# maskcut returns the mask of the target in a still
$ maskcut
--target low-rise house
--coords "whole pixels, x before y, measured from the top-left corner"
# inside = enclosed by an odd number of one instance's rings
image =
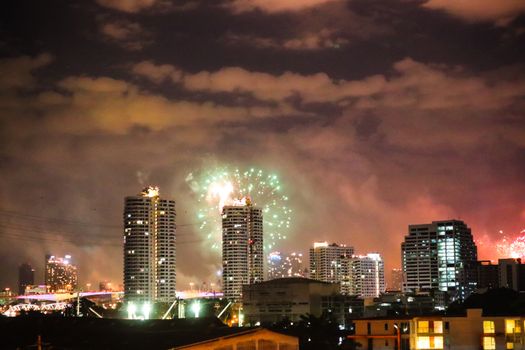
[[[392,350],[396,349],[431,350],[474,350],[478,349],[489,350],[510,349],[525,350],[525,316],[497,316],[483,315],[482,309],[468,309],[465,316],[433,316],[373,318],[354,320],[354,334],[348,337],[361,344],[363,350]]]

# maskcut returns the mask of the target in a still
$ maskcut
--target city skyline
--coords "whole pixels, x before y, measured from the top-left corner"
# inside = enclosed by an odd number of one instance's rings
[[[326,249],[332,247],[338,248],[338,251],[342,249],[346,252],[347,249],[349,251],[342,255],[349,257],[360,257],[360,255],[355,255],[354,247],[343,244],[332,243],[324,242],[312,242],[315,248],[310,248],[310,266],[312,263],[312,251],[319,249]],[[131,199],[142,197],[146,198],[157,197],[159,196],[160,191],[159,187],[150,185],[145,188],[137,197],[126,197],[126,204],[128,198]],[[195,284],[199,285],[201,283],[208,283],[215,284],[212,282],[204,279],[202,280],[197,280],[196,284],[194,279],[183,286],[180,290],[188,289],[192,289]],[[235,201],[233,208],[237,208],[239,206],[245,206],[249,207],[253,204],[249,202],[251,198],[243,198]],[[265,255],[260,262],[264,262],[264,266],[263,270],[268,273],[269,263],[269,259],[272,253],[271,251],[269,254]],[[340,278],[333,276],[331,280],[343,282],[343,278],[342,274]],[[384,286],[387,280],[387,276],[384,274],[384,270],[382,270],[383,277],[383,289],[384,291]],[[407,226],[409,229],[414,226],[427,226],[427,224],[411,224]],[[125,217],[124,224],[124,232],[126,233],[129,228],[125,227],[132,227],[126,225],[126,215]],[[403,242],[400,242],[400,248],[401,254],[403,251]],[[309,277],[320,280],[327,280],[326,278],[314,277]],[[94,284],[90,279],[86,284],[90,286]],[[451,221],[456,222],[459,221],[455,219],[450,219],[441,222]],[[124,245],[124,258],[126,255],[126,242]],[[83,288],[82,284],[80,281],[78,284],[78,288]],[[216,273],[222,275],[223,271],[224,270],[220,270]],[[118,285],[122,281],[117,278],[116,280]],[[341,266],[337,266],[334,271],[337,273],[337,269]],[[403,259],[401,259],[401,268],[403,265]],[[125,216],[126,214],[128,209],[125,208]],[[224,207],[225,208],[229,207],[226,204]],[[48,256],[52,256],[46,254],[46,260]],[[433,221],[434,226],[437,223]],[[510,255],[506,258],[512,258]],[[70,257],[70,255],[66,255],[66,257]],[[98,283],[100,282],[95,281],[95,284]],[[170,202],[175,203],[174,200]],[[125,280],[123,285],[125,287]],[[170,299],[167,296],[166,299]],[[245,202],[247,199],[248,203]],[[381,263],[384,264],[383,260]],[[307,272],[310,274],[310,271]],[[461,221],[458,222],[463,223]],[[154,298],[150,298],[153,300]],[[470,228],[469,233],[470,235]],[[384,269],[384,267],[381,268]]]
[[[401,266],[400,249],[408,225],[455,218],[469,224],[476,241],[479,259],[506,258],[523,250],[523,238],[511,250],[505,250],[525,229],[525,112],[525,6],[470,1],[461,7],[445,0],[399,1],[332,0],[267,2],[256,0],[187,1],[183,0],[112,0],[33,2],[23,0],[9,3],[1,15],[0,50],[0,157],[2,161],[0,184],[0,255],[2,259],[1,287],[16,288],[20,263],[29,262],[35,270],[35,281],[43,280],[45,254],[75,256],[81,285],[108,280],[117,284],[122,278],[122,199],[151,184],[161,187],[164,195],[177,201],[177,289],[194,282],[216,282],[221,265],[220,249],[213,249],[197,215],[203,206],[188,174],[211,174],[217,169],[264,169],[264,175],[276,175],[286,200],[287,217],[277,221],[291,226],[275,233],[275,251],[306,253],[315,241],[343,242],[356,247],[357,253],[380,252],[387,271]]]
[[[312,264],[312,257],[313,259],[312,251],[315,251],[319,249],[326,249],[332,247],[336,247],[338,252],[341,249],[345,251],[344,256],[351,257],[359,257],[359,255],[355,255],[354,248],[353,246],[349,246],[343,243],[339,244],[335,243],[321,242],[312,242],[315,248],[309,247],[310,255],[309,253],[310,261],[310,268]],[[143,190],[141,194],[137,195],[137,197],[130,197],[126,197],[126,201],[129,198],[131,199],[141,197],[148,198],[158,196],[160,191],[159,187],[150,185]],[[179,290],[189,289],[193,288],[192,286],[196,284],[204,283],[204,284],[209,283],[215,284],[212,282],[204,279],[202,280],[197,280],[197,283],[193,280],[184,285],[185,286],[179,289]],[[270,252],[269,254],[265,255],[261,262],[264,262],[264,271],[268,273],[269,263],[269,259],[272,253],[276,252]],[[247,205],[248,207],[252,205],[251,203],[246,204],[245,202],[246,198],[237,201],[232,208],[237,208],[235,207]],[[425,226],[429,226],[426,224],[408,224],[409,231],[411,227]],[[126,233],[129,228],[125,227],[132,227],[126,225],[126,218],[125,216],[124,225],[124,232]],[[404,242],[401,241],[399,245],[401,253],[403,253],[403,246]],[[458,222],[463,223],[455,219],[451,219],[442,221],[443,223],[447,221]],[[86,279],[86,284],[90,286],[95,284],[91,280],[87,281]],[[326,280],[330,279],[318,277],[317,278],[309,276],[312,278],[320,280]],[[339,278],[334,275],[331,280],[336,281],[343,277]],[[78,286],[79,288],[83,288],[83,283],[79,281]],[[126,242],[124,245],[124,258],[126,255]],[[385,274],[385,280],[384,284],[388,280],[390,284],[390,281]],[[117,284],[123,281],[118,279],[120,278],[116,278]],[[401,265],[400,263],[401,269],[403,266],[403,259],[401,259]],[[439,221],[432,221],[433,224],[439,223]],[[221,276],[223,271],[219,270],[217,274],[221,273]],[[66,253],[65,257],[70,257],[70,255]],[[335,268],[336,274],[339,266]],[[46,259],[51,255],[46,254]],[[508,256],[505,258],[513,258],[512,256]],[[224,207],[225,208],[229,207],[226,204]],[[125,207],[125,213],[127,213],[127,209]],[[493,262],[498,259],[492,259]],[[362,250],[356,249],[357,252]],[[174,200],[170,202],[175,203]],[[330,268],[326,267],[325,270]],[[97,280],[95,283],[99,283]],[[35,284],[39,284],[36,281]],[[247,200],[250,201],[249,197]],[[476,244],[475,241],[474,239],[474,244]],[[310,274],[310,271],[307,273]],[[498,257],[501,259],[502,257]],[[334,273],[332,270],[332,274]],[[45,268],[44,271],[45,274]],[[470,228],[469,231],[470,233]],[[296,253],[291,253],[294,254]],[[94,271],[89,271],[92,272]]]

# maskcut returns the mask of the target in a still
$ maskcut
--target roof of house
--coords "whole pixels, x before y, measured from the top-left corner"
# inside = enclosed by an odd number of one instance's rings
[[[175,347],[172,350],[184,349],[193,347],[193,346],[217,341],[226,340],[232,338],[243,337],[250,337],[260,335],[270,335],[274,338],[278,338],[282,339],[285,338],[291,341],[297,341],[296,337],[278,332],[272,331],[265,328],[259,327],[253,328],[235,328],[235,331],[230,334],[213,338],[207,339],[200,342],[196,342],[189,344],[181,346]]]
[[[0,318],[0,329],[2,329],[2,344],[9,348],[24,347],[35,344],[38,335],[42,335],[42,341],[51,345],[56,348],[81,349],[105,348],[118,349],[162,349],[175,348],[192,344],[259,331],[261,328],[246,328],[228,327],[216,318],[200,318],[164,320],[131,320],[58,317],[49,316],[45,317],[34,317]]]

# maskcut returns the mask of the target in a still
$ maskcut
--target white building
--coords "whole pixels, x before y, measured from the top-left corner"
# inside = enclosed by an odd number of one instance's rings
[[[341,263],[342,258],[352,256],[354,252],[354,247],[334,243],[330,244],[326,242],[315,242],[313,247],[310,250],[310,278],[321,281],[335,283],[341,282],[342,278]]]
[[[251,284],[263,281],[263,263],[264,259],[263,250],[263,223],[262,210],[252,205],[249,199],[238,202],[230,206],[224,206],[222,212],[222,244],[223,266],[223,293],[226,298],[237,301],[242,295],[242,286],[246,284]]]
[[[377,297],[385,291],[384,267],[384,263],[380,254],[374,253],[370,253],[366,255],[354,255],[350,257],[346,257],[341,260],[342,277],[341,286],[341,293],[347,295],[355,295],[364,298],[368,298]]]
[[[176,246],[175,201],[161,198],[157,187],[146,187],[138,196],[125,197],[124,220],[124,290],[126,302],[139,303],[170,302],[176,299]]]

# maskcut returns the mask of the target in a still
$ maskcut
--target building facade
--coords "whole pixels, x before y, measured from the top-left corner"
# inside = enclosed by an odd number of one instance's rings
[[[318,317],[322,314],[323,308],[323,297],[334,296],[339,295],[339,285],[335,283],[329,283],[303,278],[282,278],[244,286],[243,289],[242,299],[245,325],[250,325],[279,322],[285,318],[293,322],[299,321],[301,315],[311,314]]]
[[[493,263],[488,260],[477,261],[477,288],[483,290],[483,289],[502,288],[508,288],[520,292],[525,291],[525,266],[519,258],[508,258],[504,259],[499,259],[497,263]]]
[[[499,286],[502,287],[512,289],[516,291],[525,291],[525,264],[522,264],[521,259],[508,258],[506,259],[499,259],[498,262],[499,282]]]
[[[71,263],[71,255],[66,255],[63,257],[59,257],[52,255],[46,255],[45,274],[45,283],[49,292],[57,292],[72,291],[76,289],[78,285],[77,267]]]
[[[366,255],[360,255],[346,256],[341,259],[341,271],[342,275],[341,282],[341,293],[345,295],[355,295],[364,298],[374,298],[385,292],[384,263],[380,254],[374,253],[370,253]]]
[[[303,254],[299,253],[293,252],[289,254],[284,254],[276,251],[269,253],[267,261],[268,271],[268,280],[279,278],[294,277],[307,277],[307,270],[304,265],[304,261]]]
[[[500,284],[499,277],[499,264],[494,264],[489,260],[478,261],[477,268],[477,289],[487,289],[498,288]]]
[[[312,248],[310,248],[310,278],[313,279],[325,282],[340,283],[343,277],[341,261],[344,257],[351,257],[354,253],[354,247],[334,243],[330,244],[326,242],[316,242]]]
[[[161,198],[157,187],[150,187],[144,189],[139,195],[126,197],[124,207],[124,292],[126,302],[139,303],[171,302],[176,299],[176,223],[175,200]]]
[[[389,318],[385,317],[354,320],[355,335],[348,337],[361,345],[358,349],[369,350],[392,350],[397,349],[406,350],[410,349],[417,350],[469,350],[480,349],[484,350],[525,349],[524,334],[525,320],[524,316],[487,316],[483,314],[481,309],[468,309],[465,316],[426,316]]]
[[[438,290],[434,290],[430,292],[406,293],[396,291],[390,292],[386,292],[377,298],[367,299],[364,311],[364,317],[384,317],[394,315],[414,316],[419,315],[430,314],[435,312],[444,310],[447,301],[445,297],[446,293]]]
[[[19,266],[18,283],[18,291],[19,295],[21,295],[25,294],[26,287],[33,285],[34,285],[34,275],[35,271],[30,264],[26,263],[24,263]]]
[[[471,292],[476,289],[476,281],[477,249],[472,236],[470,228],[463,222],[458,220],[449,220],[445,221],[435,221],[430,224],[410,225],[408,234],[402,244],[402,265],[404,276],[403,290],[415,292],[437,289],[450,293],[451,301],[466,299]]]
[[[244,200],[235,205],[228,206],[224,206],[222,212],[222,237],[223,279],[222,283],[224,296],[228,299],[236,301],[240,300],[242,293],[242,285],[251,284],[263,281],[264,267],[263,240],[263,221],[262,210],[252,205],[249,199]]]

